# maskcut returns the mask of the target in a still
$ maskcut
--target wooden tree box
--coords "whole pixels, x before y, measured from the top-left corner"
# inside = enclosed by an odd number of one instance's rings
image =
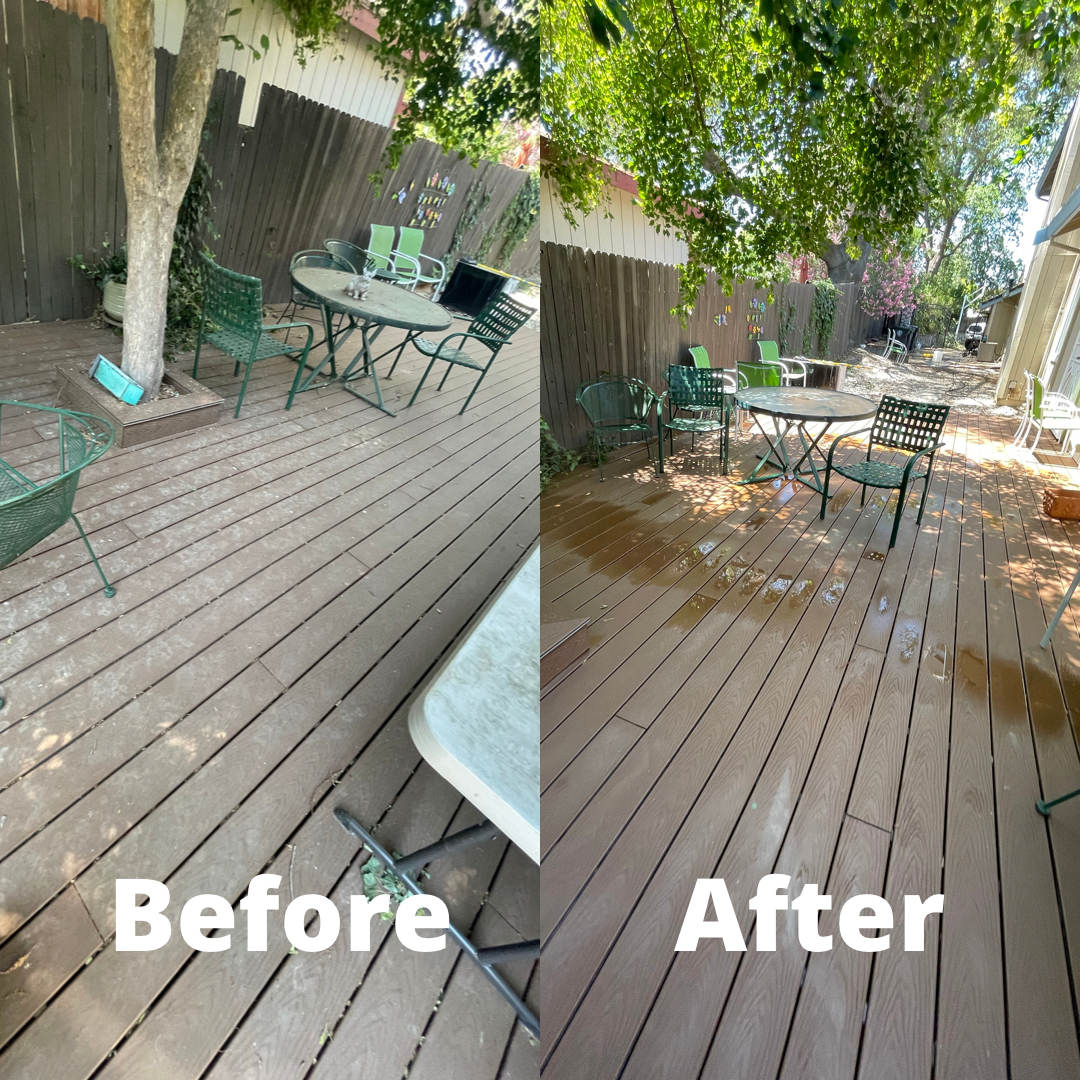
[[[1053,518],[1068,520],[1080,520],[1080,490],[1059,488],[1048,488],[1044,491],[1043,500],[1043,510],[1046,515]]]

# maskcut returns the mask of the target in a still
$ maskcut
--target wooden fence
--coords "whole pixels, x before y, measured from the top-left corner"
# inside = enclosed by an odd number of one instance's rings
[[[97,293],[66,261],[74,253],[89,255],[107,238],[116,249],[123,241],[126,217],[120,162],[116,91],[104,26],[34,0],[0,0],[7,35],[0,34],[0,323],[78,318],[92,314]],[[219,69],[211,98],[206,153],[214,172],[214,222],[221,239],[209,241],[222,265],[262,278],[269,303],[288,298],[288,256],[332,236],[366,244],[369,223],[409,224],[426,179],[437,171],[457,185],[438,227],[429,231],[424,250],[438,257],[446,253],[471,190],[481,187],[492,198],[460,248],[465,255],[476,252],[485,228],[492,228],[526,179],[526,172],[486,163],[475,168],[425,141],[408,147],[396,172],[388,177],[378,198],[367,176],[378,168],[390,131],[270,85],[263,86],[255,127],[238,125],[244,80]],[[535,230],[510,259],[510,271],[525,274],[539,262],[539,242]],[[176,57],[159,49],[157,92],[159,123],[175,69]],[[404,187],[408,194],[402,204],[391,197]],[[498,243],[487,258],[499,258]]]
[[[554,244],[542,244],[541,339],[542,374],[541,411],[559,442],[573,449],[583,444],[589,432],[586,417],[574,400],[579,385],[607,373],[639,378],[659,391],[665,386],[664,377],[668,365],[689,361],[688,346],[705,345],[713,365],[729,367],[757,356],[754,341],[748,338],[749,325],[760,326],[762,339],[782,340],[780,320],[791,312],[788,352],[816,354],[816,341],[804,346],[803,333],[809,322],[814,293],[813,284],[784,283],[774,286],[774,302],[768,303],[768,289],[749,282],[736,286],[731,294],[725,294],[711,273],[684,328],[670,312],[679,301],[679,273],[673,266]],[[857,305],[858,285],[842,285],[828,355],[835,359],[881,327]],[[716,322],[717,315],[726,317],[726,325]]]

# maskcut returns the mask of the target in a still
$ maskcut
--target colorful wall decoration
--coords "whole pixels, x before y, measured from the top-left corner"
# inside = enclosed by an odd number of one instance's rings
[[[413,217],[409,224],[413,227],[432,229],[438,227],[443,215],[442,207],[448,198],[454,194],[457,185],[452,182],[449,175],[441,177],[436,171],[428,180],[419,193]]]

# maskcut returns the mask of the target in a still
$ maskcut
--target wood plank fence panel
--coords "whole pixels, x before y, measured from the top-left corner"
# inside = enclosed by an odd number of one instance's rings
[[[679,273],[675,266],[546,242],[542,246],[541,356],[543,368],[542,413],[559,442],[575,449],[586,441],[589,425],[574,400],[578,386],[605,373],[641,379],[658,391],[664,388],[667,366],[690,361],[689,346],[700,344],[707,348],[713,366],[732,367],[757,356],[756,342],[748,337],[748,314],[762,327],[761,339],[779,341],[781,321],[793,313],[787,351],[794,354],[817,352],[818,342],[803,340],[813,307],[813,283],[774,283],[771,304],[768,286],[753,282],[738,283],[727,294],[710,271],[684,327],[671,312],[679,300]],[[858,305],[858,284],[838,285],[837,311],[827,353],[835,359],[862,342],[877,324]],[[764,311],[751,309],[751,301],[766,302]],[[727,314],[727,324],[719,325],[717,316]]]
[[[7,32],[0,41],[0,213],[0,323],[90,316],[99,295],[67,262],[71,254],[100,255],[104,239],[115,251],[123,242],[127,216],[121,169],[115,78],[104,25],[37,0],[0,0]],[[430,174],[449,175],[458,187],[444,205],[442,220],[425,241],[425,251],[440,258],[446,254],[471,189],[480,184],[492,197],[479,222],[469,231],[463,251],[475,252],[486,230],[492,230],[527,178],[527,172],[485,162],[476,168],[427,141],[411,144],[377,196],[368,176],[380,169],[390,129],[334,110],[279,87],[264,85],[254,128],[238,124],[245,83],[237,74],[218,70],[211,98],[204,149],[214,174],[214,223],[220,237],[209,241],[222,265],[262,277],[268,303],[288,299],[288,255],[334,236],[367,245],[369,224],[409,225],[420,193]],[[158,49],[156,89],[159,129],[176,67],[176,57]],[[509,270],[519,274],[539,266],[539,241],[535,230],[510,258]],[[91,15],[87,2],[72,0],[73,11]],[[408,194],[403,204],[391,197],[404,187]],[[487,259],[498,258],[500,242],[495,242]]]

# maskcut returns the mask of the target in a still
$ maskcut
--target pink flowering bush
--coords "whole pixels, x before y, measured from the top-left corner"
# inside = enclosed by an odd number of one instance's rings
[[[863,277],[860,302],[867,314],[876,317],[889,317],[913,308],[915,304],[914,293],[916,278],[912,260],[898,253],[879,252],[871,251]]]

